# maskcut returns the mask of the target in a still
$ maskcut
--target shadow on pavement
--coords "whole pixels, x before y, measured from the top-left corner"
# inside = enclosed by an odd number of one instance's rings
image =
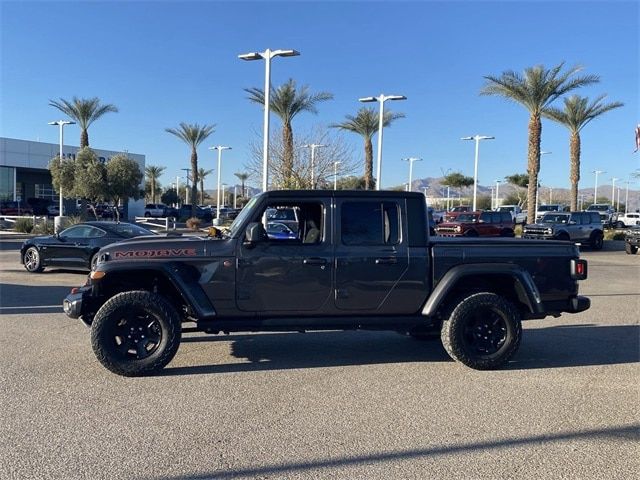
[[[183,338],[183,342],[230,341],[233,358],[248,360],[243,363],[235,363],[165,368],[159,375],[184,375],[258,371],[409,362],[444,362],[450,360],[439,341],[419,341],[391,332],[332,332],[323,332],[217,336],[192,336]],[[515,370],[622,364],[638,362],[640,358],[640,327],[636,325],[604,326],[589,325],[577,325],[542,328],[525,329],[520,350],[504,369]]]
[[[70,287],[66,286],[45,286],[23,285],[0,283],[0,315],[4,314],[29,313],[62,313],[62,301],[70,291]],[[51,308],[33,308],[39,306],[53,307]]]
[[[308,461],[284,463],[235,469],[221,470],[175,477],[162,477],[166,480],[181,479],[193,480],[243,478],[263,478],[270,477],[279,478],[283,476],[304,476],[314,472],[313,478],[322,478],[322,474],[319,470],[330,468],[346,468],[401,461],[414,461],[432,457],[439,457],[447,455],[463,455],[467,453],[476,453],[495,450],[506,450],[512,448],[564,442],[606,440],[633,442],[640,442],[640,424],[632,424],[604,428],[547,434],[525,437],[515,437],[498,440],[451,444],[426,448],[384,452],[355,456],[328,458]]]

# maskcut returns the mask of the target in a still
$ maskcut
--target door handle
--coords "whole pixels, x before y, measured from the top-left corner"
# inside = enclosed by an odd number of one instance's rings
[[[396,257],[384,257],[382,258],[376,258],[375,260],[375,264],[378,265],[390,265],[397,264],[397,260]]]
[[[327,260],[323,258],[319,258],[316,257],[312,258],[307,258],[303,259],[303,264],[306,265],[325,265],[327,264]]]

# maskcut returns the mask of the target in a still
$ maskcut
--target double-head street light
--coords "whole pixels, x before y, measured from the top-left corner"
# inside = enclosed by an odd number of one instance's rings
[[[298,51],[291,49],[285,50],[281,49],[275,50],[268,49],[263,52],[254,52],[238,55],[238,58],[247,61],[265,59],[265,76],[264,99],[264,115],[263,138],[263,168],[262,189],[266,192],[268,188],[268,159],[269,137],[269,121],[270,99],[270,64],[272,58],[278,56],[287,57],[301,55]]]
[[[314,180],[315,182],[314,175],[315,155],[315,151],[317,148],[326,147],[326,145],[322,144],[307,144],[300,146],[303,148],[310,148],[311,154],[310,152],[311,164],[311,189],[315,188]]]
[[[401,159],[404,161],[408,161],[409,163],[409,184],[408,191],[412,191],[413,170],[413,163],[416,161],[422,161],[422,158],[414,157],[408,157],[410,158]]]
[[[594,197],[594,203],[597,203],[597,196],[598,182],[598,178],[599,174],[604,173],[607,171],[595,170],[591,172],[595,174]]]
[[[359,99],[360,102],[368,103],[369,102],[379,102],[379,119],[378,134],[377,157],[376,180],[376,190],[381,190],[381,172],[382,150],[383,134],[384,112],[384,102],[388,100],[394,101],[399,100],[406,100],[407,97],[403,95],[390,95],[386,96],[382,94],[377,97],[364,97]]]
[[[223,150],[231,149],[233,147],[227,146],[223,146],[219,145],[208,148],[211,150],[218,150],[217,177],[217,186],[216,191],[217,195],[216,208],[216,223],[219,224],[220,220],[220,198],[221,176],[221,158]]]
[[[63,131],[65,125],[70,125],[75,124],[75,122],[66,120],[60,120],[56,121],[48,122],[49,125],[59,126],[59,152],[60,164],[62,168],[63,154],[63,141],[64,135]],[[54,222],[54,228],[56,233],[59,233],[62,225],[63,209],[63,194],[62,187],[63,186],[59,185],[59,212],[58,216]]]
[[[474,136],[462,137],[461,140],[475,140],[475,150],[474,173],[473,200],[473,211],[476,211],[477,199],[477,182],[478,164],[479,144],[480,140],[496,139],[492,136],[486,136],[476,135]]]

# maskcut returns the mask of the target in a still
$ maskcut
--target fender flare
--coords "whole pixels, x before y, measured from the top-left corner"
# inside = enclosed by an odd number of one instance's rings
[[[531,313],[540,314],[544,312],[540,294],[529,272],[514,264],[463,264],[451,268],[442,278],[433,290],[422,310],[422,315],[427,316],[434,316],[447,295],[456,284],[462,279],[467,276],[485,275],[496,274],[506,275],[513,278],[516,290],[524,300],[527,307]]]
[[[196,278],[191,275],[183,265],[177,262],[164,262],[160,264],[155,262],[136,261],[134,266],[130,263],[125,264],[116,262],[105,262],[101,264],[99,270],[106,274],[104,278],[108,281],[109,274],[119,273],[155,272],[166,278],[182,297],[185,302],[192,307],[197,318],[208,318],[217,316],[215,309]]]

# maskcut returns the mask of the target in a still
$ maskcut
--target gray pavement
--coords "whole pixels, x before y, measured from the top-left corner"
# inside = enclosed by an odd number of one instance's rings
[[[526,322],[522,347],[506,369],[489,372],[476,372],[451,361],[438,342],[419,342],[391,332],[332,332],[214,336],[187,334],[174,361],[159,376],[133,379],[119,377],[102,368],[92,354],[87,327],[66,317],[55,305],[71,286],[83,284],[86,273],[47,270],[43,275],[28,275],[19,264],[16,249],[0,247],[0,478],[79,479],[332,478],[479,478],[634,479],[640,469],[640,406],[639,367],[640,255],[630,256],[614,247],[602,252],[582,252],[589,261],[589,279],[582,283],[582,292],[592,298],[592,308],[580,314]]]

